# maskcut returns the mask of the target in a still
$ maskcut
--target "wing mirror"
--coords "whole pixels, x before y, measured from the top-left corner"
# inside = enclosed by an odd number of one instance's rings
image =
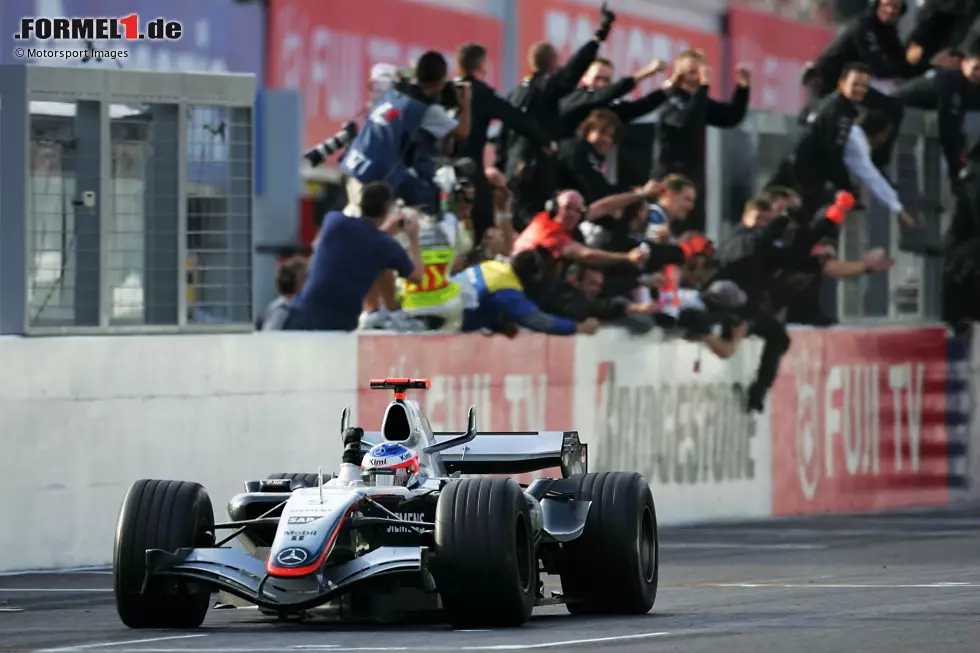
[[[350,414],[350,407],[349,405],[344,408],[342,415],[341,422],[341,432],[342,438],[346,432],[346,431],[349,426]]]
[[[450,449],[469,442],[476,438],[477,432],[475,406],[470,406],[468,414],[468,423],[466,432],[462,435],[445,441],[441,443],[434,444],[424,448],[423,453],[428,454],[435,453]]]

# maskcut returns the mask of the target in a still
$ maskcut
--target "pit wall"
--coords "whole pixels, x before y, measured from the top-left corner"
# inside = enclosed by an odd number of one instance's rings
[[[217,519],[225,518],[227,501],[249,480],[277,471],[333,473],[340,462],[340,413],[348,404],[361,427],[377,430],[389,393],[367,389],[370,377],[419,376],[433,380],[431,390],[414,392],[436,430],[462,429],[469,405],[476,405],[480,430],[577,430],[590,447],[590,471],[635,470],[653,485],[660,525],[934,506],[980,499],[970,480],[980,474],[980,425],[974,407],[979,400],[976,366],[980,344],[950,337],[942,327],[882,329],[797,330],[764,414],[750,417],[740,409],[763,347],[758,339],[747,340],[733,359],[722,362],[700,346],[653,334],[638,338],[616,329],[570,339],[522,333],[516,340],[479,335],[267,334],[0,339],[0,476],[7,487],[0,509],[0,572],[109,564],[116,516],[125,492],[134,480],[149,477],[200,481],[210,491]],[[556,470],[521,476],[523,482]]]

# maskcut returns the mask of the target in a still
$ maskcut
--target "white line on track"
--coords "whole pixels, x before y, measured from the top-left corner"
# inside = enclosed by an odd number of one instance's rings
[[[813,588],[836,589],[889,589],[912,588],[941,588],[945,589],[954,588],[980,587],[980,584],[964,582],[939,582],[924,584],[834,584],[800,583],[732,583],[709,584],[713,587],[744,588]]]
[[[105,642],[54,648],[35,651],[35,653],[66,653],[76,651],[98,648],[149,643],[172,640],[196,638],[206,637],[208,635],[202,634],[194,634],[190,635],[182,635],[113,642]]]
[[[0,588],[0,592],[5,593],[78,593],[95,592],[104,593],[114,591],[110,588]]]
[[[0,612],[18,612],[23,611],[23,609],[17,608],[0,608]]]
[[[272,648],[219,647],[197,648],[145,648],[115,649],[112,653],[282,653],[282,651],[313,651],[320,650],[329,653],[401,651],[411,652],[416,651],[444,651],[448,652],[469,651],[497,651],[531,649],[543,649],[587,645],[621,641],[639,640],[667,636],[671,634],[667,632],[655,632],[597,638],[536,643],[465,646],[411,646],[389,647],[347,647],[340,645],[303,645]],[[68,653],[82,647],[60,649],[50,649],[46,651],[37,651],[34,653]],[[99,645],[93,645],[89,648],[94,648]]]
[[[111,567],[103,566],[90,566],[86,567],[80,567],[51,570],[32,570],[18,571],[0,572],[0,577],[9,577],[29,575],[53,575],[76,574],[111,574]]]
[[[666,549],[693,549],[710,550],[714,549],[723,550],[817,550],[829,548],[825,545],[819,544],[761,544],[710,542],[677,542],[673,543],[661,543],[659,548]]]
[[[529,649],[552,648],[587,644],[655,638],[669,635],[669,632],[656,632],[654,633],[641,633],[637,634],[575,640],[568,640],[557,642],[549,642],[534,644],[515,644],[499,645],[469,646],[459,647],[459,650],[474,651],[511,650]]]

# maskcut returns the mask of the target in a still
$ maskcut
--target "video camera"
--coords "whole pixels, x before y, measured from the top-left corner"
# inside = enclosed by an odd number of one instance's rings
[[[464,157],[442,166],[437,170],[434,181],[441,192],[446,193],[454,201],[461,200],[468,201],[465,194],[474,188],[472,180],[477,171],[475,161],[468,157]]]

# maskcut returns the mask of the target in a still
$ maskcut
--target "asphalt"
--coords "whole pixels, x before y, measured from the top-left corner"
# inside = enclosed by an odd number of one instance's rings
[[[191,631],[150,631],[125,629],[116,616],[108,571],[0,575],[0,651],[85,651],[115,653],[276,653],[292,651],[499,651],[529,649],[566,651],[776,653],[789,652],[977,653],[980,643],[980,506],[939,511],[810,518],[661,530],[661,583],[656,604],[648,616],[625,618],[577,618],[560,606],[537,608],[531,622],[518,629],[455,631],[447,626],[354,626],[335,623],[282,624],[255,611],[235,609],[211,610],[202,628]],[[557,578],[548,578],[547,583],[557,588]]]

